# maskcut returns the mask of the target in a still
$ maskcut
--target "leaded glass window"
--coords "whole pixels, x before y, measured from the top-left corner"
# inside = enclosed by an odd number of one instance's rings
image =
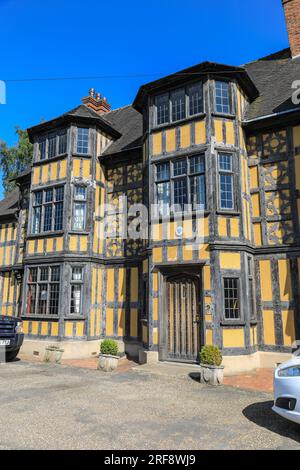
[[[239,278],[224,278],[224,309],[225,319],[230,320],[235,320],[240,318],[239,295]]]
[[[60,266],[45,266],[41,267],[34,267],[29,269],[27,283],[27,314],[50,315],[58,315],[59,308],[60,286]]]

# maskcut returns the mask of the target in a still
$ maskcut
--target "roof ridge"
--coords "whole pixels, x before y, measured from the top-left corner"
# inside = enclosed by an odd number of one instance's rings
[[[285,52],[290,51],[290,48],[285,48],[276,52],[262,57],[246,63],[240,66],[243,67],[244,67],[251,64],[266,60],[278,60],[276,61],[288,60],[289,58],[287,57],[283,58],[278,57],[278,59],[274,58],[277,56]]]

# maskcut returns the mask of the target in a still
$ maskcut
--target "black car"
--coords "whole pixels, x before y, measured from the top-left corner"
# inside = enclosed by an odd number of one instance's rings
[[[24,339],[24,336],[22,326],[22,320],[19,318],[11,316],[0,315],[0,352],[5,350],[5,360],[10,361],[14,360],[17,356]]]

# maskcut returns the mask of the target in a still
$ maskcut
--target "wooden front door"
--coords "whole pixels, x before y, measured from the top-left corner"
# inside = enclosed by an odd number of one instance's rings
[[[200,338],[200,317],[198,295],[198,280],[195,276],[182,275],[167,279],[166,293],[167,309],[167,317],[166,325],[167,329],[166,340],[166,360],[189,361],[196,361],[198,357],[200,346],[199,342]]]

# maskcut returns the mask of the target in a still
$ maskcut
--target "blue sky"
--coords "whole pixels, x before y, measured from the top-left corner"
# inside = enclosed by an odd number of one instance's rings
[[[91,86],[108,98],[114,109],[132,102],[139,86],[143,83],[206,60],[215,61],[232,65],[240,65],[286,47],[288,43],[281,0],[215,0],[211,2],[204,0],[110,0],[0,0],[0,80],[6,80],[7,105],[0,105],[0,138],[11,146],[15,141],[14,129],[16,125],[25,128],[56,116],[78,105]],[[67,77],[87,77],[104,76],[108,78],[80,80],[11,81],[25,79]],[[0,199],[3,190],[0,185]]]

